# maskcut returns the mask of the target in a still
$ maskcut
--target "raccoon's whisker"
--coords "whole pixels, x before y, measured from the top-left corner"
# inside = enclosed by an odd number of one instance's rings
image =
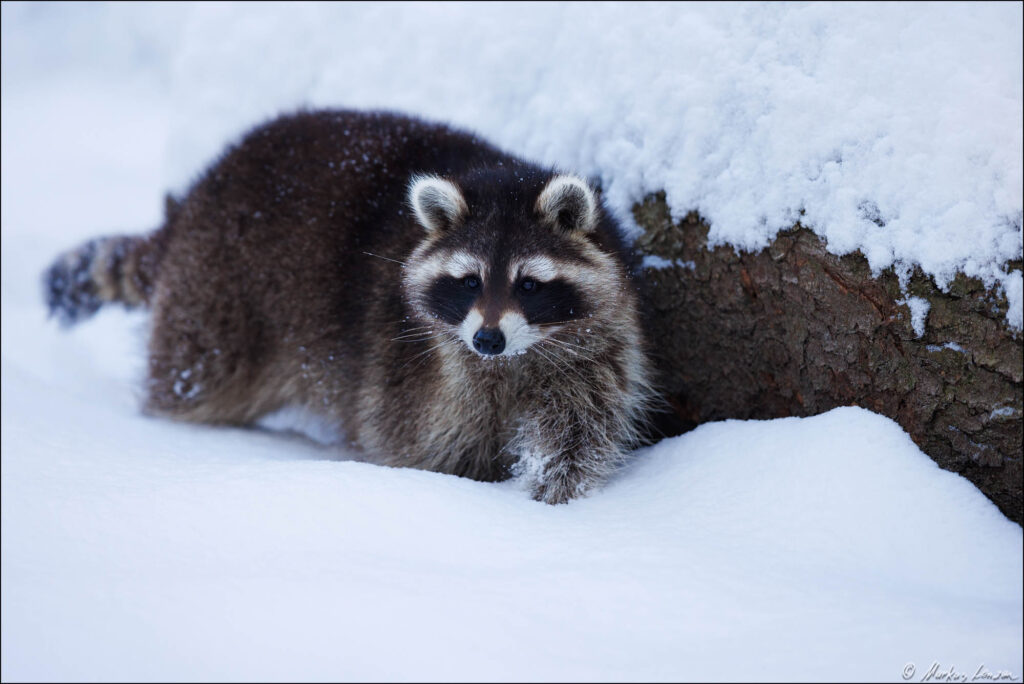
[[[551,364],[560,370],[562,370],[562,366],[559,361],[559,360],[543,349],[542,349],[540,344],[536,344],[530,348],[538,353],[541,357],[546,359],[551,362]]]
[[[532,348],[540,357],[550,363],[554,367],[556,371],[563,374],[568,379],[570,378],[565,368],[554,358],[547,353],[541,350],[540,345],[534,345]]]
[[[572,361],[580,360],[585,361],[589,363],[595,363],[595,358],[563,346],[559,346],[560,349],[576,358]]]
[[[452,337],[429,349],[422,352],[406,363],[408,363],[417,358],[422,357],[420,360],[410,371],[411,372],[419,368],[429,358],[428,353],[442,347],[450,345],[454,343],[462,343],[458,338]]]
[[[428,329],[424,329],[408,331],[403,331],[392,340],[406,339],[411,337],[415,337],[433,335],[439,332],[435,329],[432,328]]]
[[[562,338],[558,338],[557,333],[545,339],[563,346],[584,351],[590,351],[589,348],[578,343],[574,343]]]
[[[390,341],[403,342],[420,342],[438,337],[439,335],[423,333],[424,334],[392,338]]]
[[[408,364],[417,359],[424,356],[437,349],[443,346],[451,344],[452,340],[451,339],[447,339],[438,344],[431,347],[418,353],[412,357],[404,364],[398,370],[404,369]]]
[[[556,366],[568,378],[570,373],[580,378],[584,377],[579,368],[575,367],[568,359],[561,358],[558,354],[558,348],[550,349],[542,353],[539,345],[534,345],[534,348],[543,356]],[[545,339],[540,342],[545,342]]]
[[[422,337],[414,337],[394,338],[391,342],[424,342],[438,338],[441,335],[426,335]]]
[[[592,352],[591,348],[583,344],[579,344],[579,331],[565,331],[567,334],[575,336],[576,341],[575,343],[570,341],[564,337],[560,337],[563,331],[556,331],[556,332],[545,338],[546,339],[564,346],[579,350],[582,352]]]
[[[586,348],[563,340],[558,339],[551,337],[553,338],[546,338],[542,341],[555,345],[576,356],[591,362],[594,362],[594,357],[584,352]]]
[[[563,360],[559,360],[557,356],[552,355],[550,351],[544,353],[545,358],[550,362],[557,372],[561,373],[567,382],[571,384],[575,381],[581,380],[585,381],[585,377],[579,368],[574,367],[570,364]]]
[[[452,314],[456,318],[462,318],[465,314],[465,312],[448,302],[438,303],[437,309],[439,313],[447,313]]]
[[[412,337],[403,339],[397,338],[392,339],[391,341],[395,341],[401,343],[415,343],[427,341],[433,339],[440,337],[446,333],[439,333],[437,334],[431,335],[423,337]]]
[[[406,267],[406,262],[386,257],[364,251],[363,254],[371,256],[387,261],[396,263]]]
[[[447,341],[436,346],[418,353],[412,357],[404,364],[397,369],[399,370],[403,370],[412,363],[421,357],[427,358],[425,355],[434,350],[447,343]],[[423,360],[412,367],[410,371],[414,370],[420,366]]]
[[[402,326],[403,324],[416,323],[422,322],[418,320],[412,320],[408,317],[405,318],[394,320],[384,322],[383,324],[391,326],[392,325]],[[421,325],[415,327],[429,327],[429,325]],[[407,328],[410,329],[416,329],[414,328]]]
[[[560,368],[563,368],[567,375],[570,373],[580,379],[586,379],[586,376],[579,364],[571,363],[569,359],[560,358]],[[578,354],[569,349],[559,347],[556,345],[554,350],[547,350],[550,352],[555,352],[557,358],[557,351],[563,350],[571,353],[589,362],[593,362],[593,360],[581,354]],[[540,342],[550,342],[550,340],[543,340]]]
[[[405,337],[416,334],[424,334],[432,332],[436,329],[431,325],[425,325],[413,328],[403,329],[398,331],[399,334],[394,339]]]
[[[439,334],[436,330],[431,329],[429,330],[418,330],[401,334],[391,338],[393,340],[407,340],[412,337],[425,337]]]

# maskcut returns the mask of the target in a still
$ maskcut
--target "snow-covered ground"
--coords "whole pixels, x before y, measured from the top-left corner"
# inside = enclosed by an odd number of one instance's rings
[[[714,423],[642,451],[602,492],[559,508],[533,503],[514,483],[494,484],[354,463],[341,451],[292,434],[186,426],[143,417],[136,410],[146,316],[110,309],[68,333],[45,320],[37,278],[54,253],[94,235],[155,227],[165,188],[181,188],[226,139],[268,114],[302,104],[398,107],[471,126],[514,151],[598,176],[620,215],[645,192],[665,188],[675,212],[696,208],[713,221],[716,239],[754,248],[803,208],[836,250],[864,247],[875,266],[917,262],[941,279],[956,266],[1016,287],[997,270],[1021,251],[1021,5],[691,6],[242,5],[25,5],[2,4],[2,420],[2,586],[2,679],[869,679],[921,681],[944,674],[1022,673],[1022,533],[967,481],[937,468],[893,422],[857,408],[839,409],[813,419]],[[857,218],[869,200],[887,228]]]

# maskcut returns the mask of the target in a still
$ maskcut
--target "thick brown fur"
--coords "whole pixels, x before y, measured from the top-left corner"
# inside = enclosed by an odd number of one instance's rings
[[[559,504],[602,482],[634,443],[651,394],[649,369],[637,313],[637,302],[618,228],[601,205],[541,194],[557,174],[503,153],[477,137],[443,126],[385,112],[321,111],[284,116],[254,129],[210,167],[179,201],[168,200],[166,223],[151,236],[97,239],[57,260],[45,279],[49,307],[68,323],[82,319],[108,300],[152,308],[146,410],[177,419],[210,423],[245,424],[285,406],[301,406],[337,424],[369,460],[494,481],[519,474],[538,500]],[[408,273],[419,262],[454,246],[501,264],[542,251],[570,268],[584,299],[580,312],[546,327],[545,337],[520,354],[506,358],[482,358],[418,301]],[[450,180],[464,196],[466,218],[441,231],[427,231],[407,200],[410,182],[425,175]]]

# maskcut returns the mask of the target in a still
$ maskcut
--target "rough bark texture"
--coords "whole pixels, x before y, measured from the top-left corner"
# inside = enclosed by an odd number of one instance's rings
[[[907,292],[931,302],[924,336],[916,338],[898,281],[891,271],[874,278],[861,253],[839,257],[827,252],[823,240],[799,225],[783,233],[763,252],[737,254],[731,247],[707,248],[707,228],[695,214],[674,225],[662,194],[634,207],[634,216],[646,232],[636,243],[640,253],[675,260],[673,267],[645,269],[643,288],[663,382],[676,415],[663,417],[662,432],[678,433],[709,420],[814,415],[842,405],[858,405],[895,419],[940,467],[962,474],[978,486],[1010,518],[1020,524],[1024,515],[1022,489],[1022,386],[1024,358],[1021,335],[1010,330],[1005,321],[1006,301],[976,280],[959,276],[946,294],[920,272],[911,277]]]

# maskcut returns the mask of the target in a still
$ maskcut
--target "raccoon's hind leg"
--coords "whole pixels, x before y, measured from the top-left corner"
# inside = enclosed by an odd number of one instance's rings
[[[229,294],[222,299],[197,296],[179,281],[177,290],[157,293],[153,308],[153,325],[150,338],[146,412],[179,420],[240,425],[247,424],[280,407],[295,390],[293,376],[275,368],[266,349],[264,332],[258,318],[247,314],[245,304]]]
[[[89,317],[106,303],[118,302],[130,308],[148,303],[156,268],[156,259],[151,238],[147,236],[118,236],[94,239],[60,256],[45,273],[43,279],[44,296],[51,316],[56,316],[62,325],[69,326]]]

